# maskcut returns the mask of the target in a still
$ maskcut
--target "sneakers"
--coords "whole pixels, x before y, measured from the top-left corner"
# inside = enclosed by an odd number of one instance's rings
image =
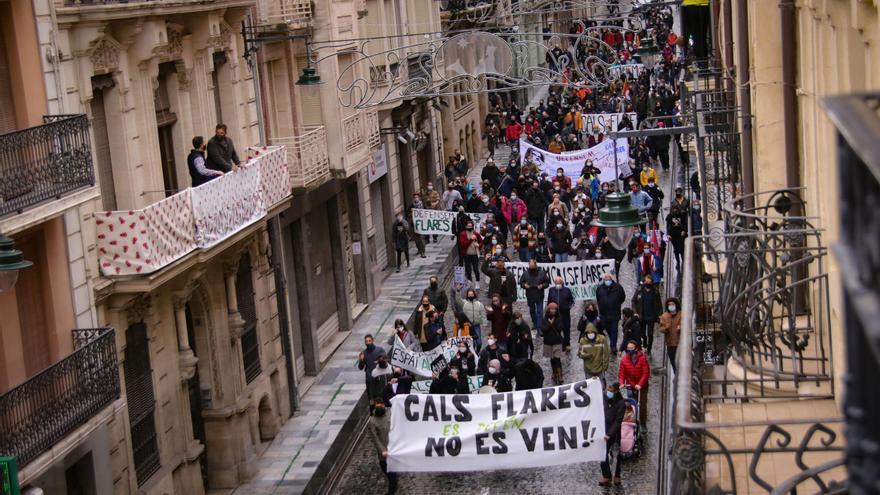
[[[612,481],[611,479],[603,478],[602,480],[598,482],[598,485],[602,487],[608,487],[612,486]]]
[[[475,290],[476,291],[480,291],[480,282],[475,282],[474,286]]]

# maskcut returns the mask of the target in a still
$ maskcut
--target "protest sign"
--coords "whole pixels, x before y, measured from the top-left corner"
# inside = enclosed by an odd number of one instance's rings
[[[621,121],[625,114],[634,127],[636,127],[637,121],[637,113],[633,112],[628,113],[609,113],[587,114],[583,114],[583,126],[587,133],[591,133],[594,126],[598,126],[600,132],[606,135],[612,132],[617,132]]]
[[[418,394],[428,394],[433,380],[419,380],[412,382],[411,393]],[[474,375],[472,376],[467,376],[470,392],[472,393],[479,389],[484,375]]]
[[[466,278],[466,274],[465,267],[456,265],[454,268],[454,280],[455,284],[459,284],[463,285],[467,282]]]
[[[566,176],[571,177],[573,181],[579,178],[586,161],[591,160],[594,166],[600,170],[600,179],[603,183],[616,180],[615,169],[615,156],[614,141],[617,141],[617,168],[622,175],[626,176],[632,173],[628,164],[629,160],[629,145],[627,139],[620,139],[616,140],[606,139],[601,143],[591,148],[558,154],[551,153],[536,147],[524,140],[520,140],[520,154],[528,161],[530,159],[551,176],[555,176],[557,168],[562,168]]]
[[[415,232],[422,235],[453,235],[453,226],[458,212],[438,210],[422,209],[413,208],[412,211],[413,227]],[[475,229],[480,229],[487,218],[488,214],[484,213],[468,213],[468,215],[474,223]]]
[[[391,351],[390,358],[391,366],[398,366],[417,375],[430,377],[434,373],[433,368],[436,360],[442,356],[446,362],[452,361],[457,353],[459,343],[466,342],[470,348],[474,348],[472,337],[451,337],[444,341],[438,346],[430,351],[422,352],[411,351],[405,348],[399,337],[395,336],[394,344]]]
[[[418,394],[398,395],[393,398],[387,462],[390,472],[456,472],[530,468],[572,463],[604,460],[606,453],[604,412],[601,383],[597,378],[556,387],[504,393],[464,395],[426,395]]]
[[[630,79],[637,79],[641,72],[645,70],[644,64],[623,64],[621,65],[612,65],[607,69],[609,78],[612,79],[621,79],[624,74],[628,75]]]
[[[546,270],[552,283],[556,276],[562,277],[564,285],[570,289],[575,300],[586,300],[595,299],[596,288],[602,283],[604,274],[614,272],[614,259],[608,259],[596,260],[578,261],[559,263],[538,263],[539,268]],[[518,262],[510,262],[505,264],[506,269],[513,274],[518,281],[528,268],[528,263]],[[518,286],[518,300],[526,300],[525,290]]]

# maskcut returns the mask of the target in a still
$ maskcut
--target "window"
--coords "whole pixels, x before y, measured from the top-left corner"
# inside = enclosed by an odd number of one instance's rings
[[[246,379],[247,383],[251,383],[260,374],[261,370],[259,351],[259,338],[257,328],[257,317],[255,303],[251,262],[249,254],[244,254],[241,259],[236,277],[236,294],[239,312],[245,323],[245,327],[241,339],[241,347]]]
[[[126,331],[126,347],[124,353],[124,375],[130,422],[131,444],[138,486],[143,485],[160,467],[160,462],[154,416],[155,402],[149,351],[149,343],[144,322],[132,324]]]

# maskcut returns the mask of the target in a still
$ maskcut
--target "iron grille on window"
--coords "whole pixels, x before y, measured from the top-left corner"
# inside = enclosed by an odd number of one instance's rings
[[[69,355],[8,392],[0,396],[0,456],[14,456],[22,467],[26,465],[44,451],[54,445],[119,397],[120,389],[114,329],[104,328],[95,338]]]
[[[95,184],[88,118],[84,115],[44,116],[45,124],[0,135],[0,216],[15,212],[21,212],[44,201],[59,198],[66,193]]]
[[[251,261],[248,254],[244,254],[240,261],[236,279],[236,293],[239,312],[245,323],[245,328],[241,338],[241,348],[247,384],[251,382],[260,374],[261,370],[259,351],[259,338],[257,328],[257,319],[253,286]]]
[[[154,417],[155,403],[149,353],[149,344],[144,323],[140,322],[130,326],[126,332],[126,346],[124,354],[124,369],[131,433],[131,442],[137,480],[139,487],[160,468],[160,463]]]

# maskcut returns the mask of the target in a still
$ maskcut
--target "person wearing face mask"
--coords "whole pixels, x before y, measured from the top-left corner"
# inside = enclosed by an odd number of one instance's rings
[[[491,304],[486,310],[487,319],[491,324],[491,335],[496,342],[506,345],[507,334],[508,328],[513,317],[511,305],[505,303],[499,294],[493,293],[491,299]]]
[[[514,274],[508,271],[503,260],[497,260],[493,263],[490,255],[487,255],[482,265],[482,272],[489,278],[488,289],[488,293],[493,295],[498,294],[502,302],[510,307],[517,299],[516,282]]]
[[[518,225],[521,219],[527,219],[527,206],[525,202],[518,198],[516,194],[512,193],[509,199],[502,202],[502,214],[506,221],[510,225]]]
[[[485,306],[477,299],[477,292],[473,289],[468,289],[465,293],[465,298],[461,299],[461,286],[457,286],[453,289],[454,293],[454,300],[461,313],[470,323],[470,333],[474,340],[474,347],[478,353],[482,346],[482,329],[486,327],[488,323]]]
[[[539,263],[553,263],[553,254],[544,232],[539,232],[537,236],[537,242],[534,259]]]
[[[450,361],[449,365],[460,369],[462,374],[470,376],[474,376],[477,374],[476,357],[466,342],[461,342],[458,346],[458,350],[454,358]]]
[[[501,374],[501,363],[500,359],[491,359],[488,363],[481,383],[481,387],[493,387],[498,392],[502,392],[498,388],[500,384]]]
[[[519,286],[524,289],[531,319],[533,326],[537,331],[539,336],[542,330],[543,324],[542,318],[545,295],[545,290],[550,286],[550,279],[547,271],[540,267],[535,259],[529,261],[529,266],[520,277],[519,281]]]
[[[513,382],[515,375],[514,363],[510,354],[507,350],[502,350],[501,357],[499,361],[500,366],[498,376],[495,387],[497,392],[503,393],[513,391]]]
[[[430,302],[434,307],[440,318],[442,319],[448,307],[449,300],[447,294],[439,285],[437,276],[431,276],[429,279],[429,286],[424,291],[424,295],[428,296]]]
[[[386,408],[391,408],[391,399],[397,395],[408,395],[411,391],[413,377],[403,372],[403,370],[399,367],[394,367],[392,374],[385,387],[383,394],[383,400]]]
[[[673,370],[677,372],[676,363],[676,353],[680,338],[682,316],[680,312],[680,301],[676,298],[672,297],[667,299],[666,304],[666,310],[660,317],[660,332],[664,334],[666,343],[667,355]]]
[[[639,216],[645,216],[652,206],[653,201],[650,195],[649,195],[639,187],[639,184],[635,182],[631,182],[630,187],[630,194],[631,206],[639,210]]]
[[[484,374],[488,373],[488,365],[490,361],[500,359],[502,350],[494,336],[489,336],[486,341],[486,347],[480,352],[477,366],[478,374]]]
[[[592,324],[604,334],[604,332],[601,328],[598,310],[594,301],[586,301],[584,308],[584,312],[579,320],[577,328],[579,333],[578,336],[578,340],[582,337],[586,330],[587,324]]]
[[[649,161],[643,168],[639,176],[640,182],[643,187],[648,187],[648,185],[653,178],[653,182],[658,183],[658,178],[655,169],[651,165]]]
[[[556,276],[554,279],[554,285],[549,288],[547,299],[548,303],[554,303],[558,306],[560,324],[563,340],[563,348],[564,352],[569,352],[571,348],[571,309],[573,308],[575,300],[571,289],[564,285],[562,277]]]
[[[381,403],[384,408],[384,393],[385,387],[392,376],[393,370],[388,361],[387,355],[383,353],[378,356],[376,364],[371,372],[367,387],[368,397],[372,410],[375,410],[376,406]]]
[[[642,427],[647,431],[647,409],[646,405],[648,393],[648,387],[650,375],[650,367],[645,356],[641,351],[637,342],[630,340],[626,346],[626,353],[620,360],[618,380],[622,387],[627,389],[632,396],[638,396],[639,410],[639,421]]]
[[[534,257],[534,252],[537,242],[537,231],[532,225],[528,223],[526,218],[521,218],[519,223],[514,228],[512,240],[516,249],[521,262],[527,262]]]
[[[402,261],[402,257],[405,256],[408,268],[410,266],[409,245],[409,240],[411,233],[409,224],[404,218],[403,214],[399,212],[395,221],[392,225],[392,237],[396,252],[396,272],[400,272]]]
[[[666,223],[670,241],[672,245],[677,271],[681,271],[681,263],[684,250],[685,240],[687,236],[687,230],[686,219],[683,223],[680,207],[674,203],[666,219]]]
[[[614,280],[612,273],[607,273],[603,275],[603,283],[596,290],[596,297],[599,313],[601,325],[605,330],[610,340],[611,347],[616,349],[619,324],[621,317],[621,309],[623,304],[626,300],[626,294],[624,288]]]
[[[369,388],[372,377],[372,372],[380,356],[386,356],[385,350],[380,346],[375,345],[373,335],[369,334],[364,337],[365,348],[359,353],[357,365],[359,369],[364,371],[365,375],[365,382],[368,388]],[[372,413],[373,407],[372,402],[370,405],[370,410]]]
[[[544,232],[544,213],[548,205],[547,199],[540,189],[538,183],[533,181],[530,187],[524,196],[524,200],[526,204],[528,221],[532,224],[539,233]]]
[[[439,346],[442,342],[446,340],[446,330],[443,321],[439,316],[439,313],[430,311],[427,314],[429,321],[426,327],[427,339],[427,345],[422,349],[427,350],[432,350]]]
[[[423,351],[428,349],[430,335],[428,330],[428,326],[431,322],[430,315],[437,310],[430,302],[428,296],[423,295],[417,308],[414,320],[414,329],[413,331],[421,346]]]
[[[532,358],[534,353],[534,344],[531,336],[531,332],[527,324],[524,320],[522,313],[518,311],[514,313],[514,319],[509,328],[509,333],[511,336],[512,343],[510,347],[511,351],[511,356],[514,361],[519,361]]]
[[[470,390],[468,382],[467,375],[461,372],[459,368],[450,366],[441,371],[439,375],[435,376],[429,389],[429,394],[469,394]]]
[[[553,378],[555,385],[561,385],[564,381],[562,364],[561,362],[563,355],[563,339],[560,319],[557,305],[554,303],[549,303],[545,314],[543,318],[543,325],[541,335],[543,339],[543,356],[550,359]]]
[[[460,236],[462,232],[466,232],[467,223],[473,221],[466,211],[466,208],[460,205],[457,208],[458,212],[456,215],[455,220],[453,226],[453,232],[456,236]]]
[[[394,347],[395,338],[399,338],[406,349],[417,352],[421,351],[421,347],[418,341],[411,331],[408,330],[403,320],[401,319],[397,319],[394,324],[394,332],[385,343],[390,347]]]
[[[652,249],[652,244],[648,242],[644,242],[642,246],[642,252],[635,261],[636,275],[638,280],[642,280],[647,277],[651,278],[654,284],[658,284],[662,281],[663,271],[662,259]]]
[[[650,217],[656,219],[659,214],[662,203],[665,196],[662,190],[655,182],[653,178],[649,178],[646,190],[647,194],[652,198],[652,204],[648,211]]]
[[[650,356],[653,342],[654,327],[663,312],[663,308],[660,293],[650,276],[645,276],[642,285],[633,296],[632,305],[633,310],[641,316],[642,332],[643,339],[642,344],[645,349],[646,354]]]
[[[426,241],[430,240],[431,235],[426,235],[424,236],[414,231],[411,231],[411,236],[416,246],[418,255],[422,258],[426,257],[425,253]],[[411,224],[412,221],[412,213],[413,209],[425,209],[425,205],[421,198],[419,193],[414,193],[413,197],[413,201],[409,207],[407,208],[406,217]]]
[[[556,216],[547,232],[547,237],[549,238],[550,250],[553,255],[553,259],[555,263],[567,262],[573,240],[572,234],[569,229],[568,225],[562,217]],[[554,209],[554,215],[559,212]]]
[[[587,379],[595,377],[601,379],[605,384],[604,373],[608,368],[610,360],[610,351],[609,344],[605,336],[599,333],[596,326],[592,323],[588,323],[582,336],[579,340],[578,356],[583,362],[585,376]]]
[[[618,456],[612,480],[611,463],[615,462],[613,454],[620,442],[621,429],[626,409],[626,404],[620,390],[620,385],[616,383],[609,383],[606,389],[605,399],[605,425],[606,459],[600,465],[603,479],[598,484],[603,487],[607,487],[613,484],[618,486],[622,484],[620,476],[621,470],[621,460]]]
[[[460,253],[462,257],[465,268],[465,273],[467,280],[475,282],[475,288],[479,290],[480,277],[479,268],[479,260],[480,250],[483,244],[483,240],[479,233],[474,231],[474,226],[472,220],[466,224],[465,230],[460,233],[458,241]]]

